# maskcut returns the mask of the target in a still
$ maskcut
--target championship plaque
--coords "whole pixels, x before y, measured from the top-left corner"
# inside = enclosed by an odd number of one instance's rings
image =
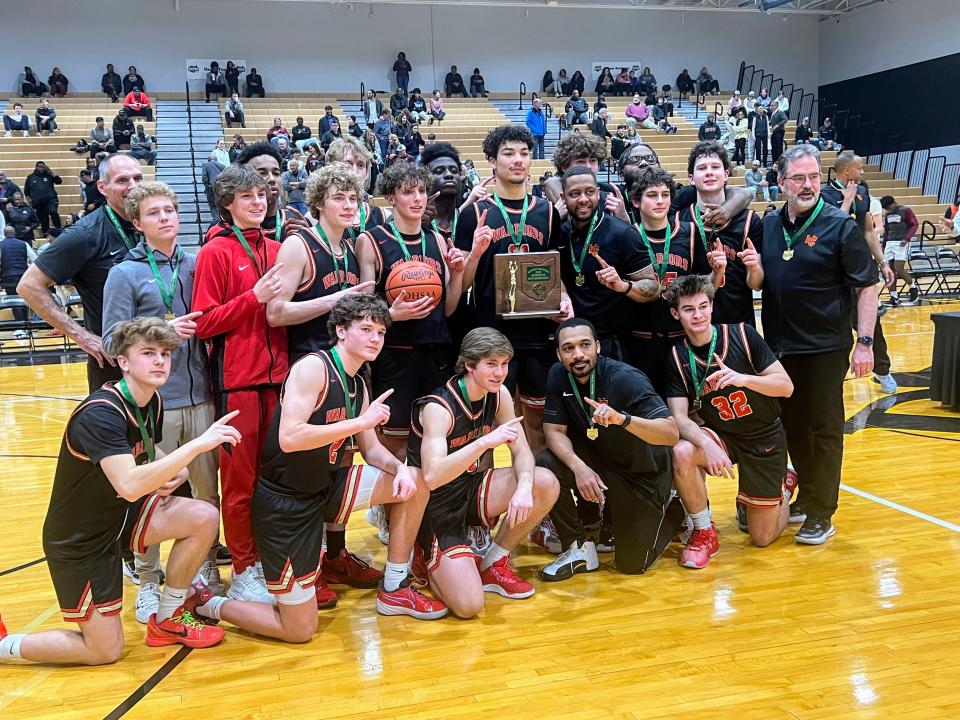
[[[494,269],[496,300],[496,312],[504,319],[523,319],[543,317],[554,317],[560,315],[561,285],[559,266],[559,251],[494,254]]]

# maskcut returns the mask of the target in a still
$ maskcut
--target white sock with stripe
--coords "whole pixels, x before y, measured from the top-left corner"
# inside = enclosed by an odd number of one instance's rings
[[[405,563],[394,563],[386,561],[384,570],[383,587],[386,592],[392,592],[398,589],[408,575],[409,564]]]
[[[183,589],[171,588],[169,585],[165,585],[160,597],[158,609],[156,614],[157,622],[161,622],[173,616],[176,612],[183,604],[187,597],[189,592],[189,588]]]
[[[21,642],[26,635],[24,634],[10,634],[0,640],[0,663],[12,661],[21,659],[20,650],[20,646]]]
[[[481,571],[485,570],[503,557],[509,557],[510,552],[497,544],[498,543],[492,541],[481,563],[480,568]]]

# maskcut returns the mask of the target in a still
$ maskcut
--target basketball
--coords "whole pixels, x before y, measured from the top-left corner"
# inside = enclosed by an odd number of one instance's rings
[[[417,300],[424,297],[431,297],[436,303],[442,299],[443,285],[439,274],[427,264],[420,261],[409,260],[398,265],[389,273],[386,283],[386,295],[388,303],[392,305],[401,291],[405,291],[405,297],[408,301]]]

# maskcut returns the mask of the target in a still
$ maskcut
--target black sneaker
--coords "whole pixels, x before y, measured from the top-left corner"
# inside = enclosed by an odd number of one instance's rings
[[[829,519],[815,518],[811,516],[806,519],[801,528],[795,535],[795,542],[800,544],[815,545],[823,544],[827,539],[835,534],[835,529]]]
[[[605,525],[601,527],[598,539],[596,545],[596,552],[601,553],[611,553],[615,552],[615,535],[612,527],[611,527]]]
[[[736,518],[739,531],[747,534],[749,532],[748,528],[747,511],[746,507],[738,502],[736,505]]]
[[[216,546],[216,564],[219,566],[232,564],[232,556],[228,548],[219,542]]]
[[[912,303],[916,303],[919,298],[919,290],[915,284],[910,286],[909,293],[909,301]]]
[[[808,518],[805,510],[798,500],[797,502],[791,503],[789,510],[789,518],[788,522],[792,524],[802,523]]]
[[[139,586],[141,584],[141,580],[138,572],[137,572],[134,559],[132,557],[123,561],[123,575],[131,579],[131,582],[135,585]],[[163,585],[165,582],[165,573],[161,568],[159,571],[159,584]]]

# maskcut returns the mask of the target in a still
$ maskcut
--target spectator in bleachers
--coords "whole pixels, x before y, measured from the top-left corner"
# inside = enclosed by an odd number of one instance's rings
[[[780,109],[778,101],[773,101],[770,106],[772,113],[769,120],[770,128],[771,150],[771,158],[774,165],[778,160],[784,151],[784,146],[785,132],[788,119],[787,114]]]
[[[209,103],[211,94],[227,96],[227,91],[226,80],[223,72],[220,68],[218,62],[212,61],[209,70],[206,74],[205,81],[205,88],[206,102]]]
[[[761,196],[765,201],[769,202],[770,198],[768,190],[768,184],[766,180],[764,171],[761,169],[759,160],[753,160],[750,168],[744,173],[745,188],[755,194],[754,197]]]
[[[313,137],[310,128],[306,125],[302,116],[297,116],[296,123],[291,129],[291,139],[295,147],[299,150],[303,151],[308,145],[315,144],[319,145],[319,140]]]
[[[324,165],[325,158],[323,149],[318,143],[312,143],[306,146],[306,150],[305,167],[308,174],[311,174]]]
[[[114,102],[117,102],[122,90],[122,79],[120,75],[116,73],[112,64],[106,64],[106,71],[101,78],[101,86],[102,92]]]
[[[734,140],[735,148],[732,160],[735,164],[737,169],[742,169],[745,162],[745,152],[750,133],[750,127],[746,112],[744,108],[740,108],[737,112],[734,134]]]
[[[55,227],[60,227],[61,221],[58,210],[59,206],[59,199],[55,185],[62,185],[62,178],[51,171],[44,161],[38,161],[35,165],[35,170],[26,177],[24,188],[24,194],[37,214],[43,233],[46,234],[49,229],[51,221]]]
[[[228,151],[226,145],[225,138],[219,138],[216,142],[214,147],[210,153],[215,157],[216,161],[225,167],[231,164]]]
[[[683,99],[687,99],[688,95],[696,92],[696,87],[693,79],[689,74],[688,70],[685,67],[678,76],[675,83],[682,100]]]
[[[320,137],[320,146],[326,151],[332,142],[342,137],[342,132],[338,120],[334,119],[329,125],[328,130]]]
[[[281,185],[287,198],[287,206],[291,206],[306,217],[308,209],[305,199],[305,192],[308,176],[306,169],[301,166],[298,158],[291,158],[286,171],[281,174]]]
[[[404,52],[399,52],[397,58],[392,67],[392,69],[395,73],[397,88],[402,91],[403,96],[407,95],[409,84],[409,76],[412,71],[412,67]]]
[[[570,93],[571,95],[573,90],[577,90],[581,96],[584,94],[585,82],[585,78],[581,72],[582,71],[576,70],[570,80]]]
[[[352,114],[348,116],[348,134],[358,139],[363,137],[365,130],[357,120],[356,116]]]
[[[363,104],[363,112],[365,123],[369,126],[376,122],[382,113],[384,108],[382,101],[377,98],[377,93],[373,90],[367,90],[366,97]]]
[[[601,74],[598,78],[595,87],[595,93],[598,95],[615,92],[616,81],[613,76],[611,70],[608,66],[602,68]]]
[[[650,117],[650,112],[648,107],[642,99],[640,94],[634,94],[631,104],[627,105],[625,110],[626,122],[629,127],[633,127],[639,124],[644,127],[650,129],[656,129],[656,124]]]
[[[15,102],[11,111],[3,115],[4,137],[12,137],[12,131],[17,130],[21,131],[24,138],[29,136],[30,119],[28,115],[23,112],[23,107],[21,103]]]
[[[135,132],[135,127],[131,118],[127,116],[122,108],[118,112],[112,123],[113,138],[117,150],[125,149],[129,149],[130,143],[130,139]]]
[[[401,141],[407,149],[407,154],[410,159],[416,162],[420,154],[420,149],[426,144],[419,130],[419,125],[415,123],[411,127],[409,131],[401,140]]]
[[[769,204],[764,208],[763,218],[765,218],[769,215],[778,212],[777,206],[773,204]]]
[[[545,94],[549,93],[553,94],[557,94],[556,87],[556,82],[552,70],[547,69],[544,74],[541,81],[541,91]]]
[[[262,76],[258,73],[256,68],[251,68],[251,72],[247,74],[245,79],[246,89],[246,97],[250,98],[255,95],[259,96],[261,98],[265,98],[265,93]]]
[[[402,140],[410,131],[412,123],[408,114],[406,113],[400,116],[395,125],[394,131]]]
[[[388,167],[394,163],[401,147],[405,148],[402,144],[397,134],[391,133],[388,138],[383,154],[385,167]]]
[[[385,161],[387,154],[387,149],[389,141],[389,137],[393,134],[394,126],[389,109],[384,109],[381,114],[379,120],[374,124],[373,131],[378,141],[381,150],[381,154]]]
[[[48,98],[43,98],[35,114],[35,126],[37,135],[46,134],[56,134],[58,126],[55,119],[57,115],[56,111],[50,104]]]
[[[219,175],[226,167],[223,163],[219,162],[215,153],[211,153],[202,167],[202,177],[205,195],[206,200],[214,223],[218,222],[219,216],[215,198],[214,187],[216,180]]]
[[[407,108],[410,115],[415,122],[428,122],[430,116],[427,110],[426,100],[422,97],[420,88],[414,88],[409,98]]]
[[[24,242],[15,236],[15,231],[13,227],[3,227],[0,239],[0,284],[8,297],[18,297],[17,286],[30,264],[36,256],[32,242]],[[29,318],[29,309],[25,306],[13,306],[12,310],[14,321],[25,323]],[[15,339],[26,337],[26,330],[18,329],[12,334]]]
[[[293,154],[290,142],[284,137],[278,137],[275,147],[281,159],[281,171],[286,170],[290,159],[293,157]]]
[[[619,96],[630,95],[635,91],[634,86],[635,74],[632,76],[630,69],[623,67],[614,80],[614,92]],[[639,88],[639,79],[636,84]]]
[[[6,218],[8,226],[12,226],[15,231],[15,236],[21,240],[32,244],[34,237],[34,232],[40,225],[36,211],[25,202],[23,193],[19,191],[14,192],[6,209]]]
[[[715,114],[711,113],[707,116],[705,123],[701,125],[698,131],[698,141],[715,141],[719,142],[722,134],[722,130],[716,122]]]
[[[48,86],[40,81],[35,74],[31,67],[25,66],[23,71],[20,75],[18,81],[18,85],[22,97],[28,97],[32,95],[40,97],[48,91]]]
[[[594,115],[598,114],[601,109],[608,108],[607,100],[607,96],[604,94],[600,94],[595,102],[593,106],[593,113]]]
[[[333,109],[331,105],[326,105],[324,109],[324,114],[320,119],[318,125],[318,135],[321,137],[331,129],[331,125],[335,122],[339,125],[339,118],[333,114]]]
[[[823,119],[823,124],[818,131],[817,143],[812,143],[818,146],[822,150],[835,150],[839,152],[842,148],[837,141],[837,134],[831,118],[828,117]]]
[[[574,89],[570,97],[566,102],[564,110],[568,128],[576,124],[589,124],[589,109],[586,100],[582,98],[579,91]]]
[[[740,90],[735,90],[727,104],[728,115],[733,115],[737,109],[743,106]]]
[[[49,91],[50,95],[54,97],[58,96],[62,97],[66,95],[68,91],[69,81],[67,77],[63,75],[58,67],[54,67],[48,79]]]
[[[670,85],[662,85],[661,92],[657,99],[662,99],[669,117],[674,117],[674,110],[672,88]]]
[[[475,68],[469,80],[469,85],[470,93],[474,98],[481,97],[487,97],[487,92],[485,86],[485,80],[480,72],[479,68]]]
[[[611,140],[611,157],[614,161],[618,161],[627,147],[627,127],[624,123],[617,126],[616,131]]]
[[[532,159],[544,159],[545,138],[547,127],[547,122],[546,115],[542,107],[543,103],[541,98],[537,97],[533,102],[533,106],[526,113],[525,124],[532,134],[534,143],[532,154]]]
[[[788,99],[785,95],[784,91],[782,89],[778,92],[778,96],[775,100],[778,104],[779,109],[785,113],[785,114],[789,115],[790,104]]]
[[[234,134],[233,138],[234,142],[229,149],[228,153],[231,163],[235,162],[237,158],[246,147],[245,140],[242,135],[238,133],[239,134]]]
[[[97,181],[92,172],[87,169],[83,169],[80,174],[81,190],[81,197],[84,214],[92,212],[102,205],[107,201],[97,186]]]
[[[795,131],[795,144],[811,143],[813,140],[813,131],[810,125],[810,117],[804,117],[799,125],[797,125]]]
[[[403,88],[398,86],[390,99],[390,110],[394,118],[397,119],[402,115],[407,114],[407,97]]]
[[[769,111],[772,101],[770,97],[766,88],[762,88],[758,97],[757,102],[766,110],[764,111]]]
[[[763,167],[766,167],[768,163],[768,145],[770,124],[764,107],[758,102],[755,108],[756,115],[754,119],[752,128],[754,140],[754,157],[760,160]]]
[[[366,185],[371,188],[376,187],[376,181],[379,173],[382,169],[384,165],[384,158],[382,146],[372,129],[365,131],[364,137],[362,141],[365,148],[373,159],[369,166],[369,175]]]
[[[448,99],[452,95],[460,95],[463,97],[469,97],[468,93],[463,81],[461,74],[459,73],[456,65],[452,65],[449,72],[446,75],[444,81],[445,94]]]
[[[131,92],[127,94],[124,100],[123,107],[124,113],[129,117],[144,117],[147,122],[153,122],[154,119],[151,101],[147,95],[136,85]]]
[[[555,91],[557,97],[566,96],[570,95],[571,88],[570,83],[570,79],[565,68],[561,68],[558,72],[555,79]]]
[[[429,122],[432,125],[435,119],[438,123],[443,120],[446,114],[444,108],[443,98],[441,96],[439,89],[434,89],[430,104],[430,114],[431,118]]]
[[[698,91],[701,93],[719,93],[719,82],[713,78],[706,66],[703,66],[696,81]]]
[[[5,213],[7,207],[12,200],[13,194],[21,191],[20,187],[7,177],[4,170],[0,170],[0,213]]]
[[[266,139],[276,147],[280,138],[283,138],[289,141],[290,137],[290,132],[283,125],[280,117],[275,117],[273,120],[273,124],[266,134]]]
[[[117,151],[112,129],[105,127],[103,116],[97,116],[95,120],[96,124],[91,130],[89,135],[91,140],[89,146],[90,158],[95,157],[99,152],[104,151],[111,154]]]
[[[778,174],[776,169],[776,165],[771,165],[766,174],[767,189],[770,201],[778,201],[781,191]]]
[[[648,66],[644,67],[643,71],[639,77],[639,89],[642,94],[648,95],[656,92],[656,79]]]
[[[239,95],[239,78],[240,72],[235,63],[230,59],[227,63],[224,75],[228,90],[231,95],[235,94]]]
[[[146,85],[144,80],[138,72],[136,67],[132,65],[128,67],[128,72],[124,77],[122,81],[122,94],[125,96],[131,92],[132,92],[134,87],[139,87],[142,91],[146,91]]]
[[[606,147],[606,140],[611,137],[611,135],[607,127],[608,119],[608,112],[606,108],[601,108],[600,112],[595,115],[590,125],[590,129],[592,134],[602,139]]]
[[[463,162],[464,170],[463,179],[465,190],[468,192],[481,183],[481,180],[478,172],[475,168],[474,163],[472,159],[467,158]]]
[[[237,92],[233,91],[230,98],[225,102],[224,109],[224,118],[228,128],[232,128],[234,123],[239,123],[241,127],[246,128],[243,104]]]
[[[663,98],[659,96],[655,105],[650,108],[651,118],[656,124],[657,133],[672,134],[676,134],[678,128],[670,123],[669,124],[667,108]]]

